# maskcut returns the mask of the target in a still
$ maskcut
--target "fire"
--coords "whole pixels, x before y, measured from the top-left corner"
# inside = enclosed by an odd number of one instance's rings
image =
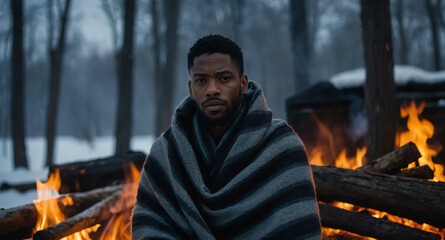
[[[435,164],[432,160],[432,157],[436,156],[439,151],[430,147],[426,141],[434,135],[434,128],[433,124],[429,121],[425,119],[420,119],[419,116],[423,111],[425,106],[425,101],[417,107],[413,99],[409,105],[402,106],[400,110],[400,116],[404,118],[408,117],[407,127],[409,131],[402,132],[396,136],[396,141],[401,146],[409,142],[415,143],[420,152],[422,156],[419,160],[419,166],[427,165],[433,170],[435,176],[433,180],[438,181],[445,181],[445,177],[443,174],[443,165],[439,164]],[[416,163],[412,163],[407,167],[410,168],[415,167]]]
[[[60,178],[60,173],[58,169],[56,169],[55,173],[50,175],[48,180],[45,184],[37,180],[36,183],[38,195],[38,200],[34,200],[35,206],[38,213],[36,226],[33,231],[34,233],[38,231],[62,222],[66,220],[66,216],[62,212],[59,206],[58,199],[59,195],[58,191],[60,187],[61,183]],[[92,227],[88,228],[64,238],[62,239],[64,240],[92,239],[88,236],[90,232],[95,232],[100,225],[99,224]],[[70,197],[66,197],[61,200],[62,205],[71,205],[74,203]]]
[[[437,164],[432,161],[432,157],[436,156],[440,151],[442,147],[432,147],[426,142],[434,135],[434,126],[429,120],[419,118],[425,107],[425,103],[420,104],[417,108],[414,100],[408,105],[402,106],[400,110],[400,116],[403,118],[408,118],[407,123],[407,127],[408,131],[401,132],[396,135],[396,142],[399,147],[411,142],[415,143],[422,156],[418,161],[418,166],[427,165],[434,170],[434,181],[445,181],[445,177],[443,174],[444,166],[441,164]],[[319,128],[319,134],[317,144],[310,152],[309,157],[309,162],[314,165],[329,165],[328,154],[335,154],[334,143],[334,138],[331,132],[319,119],[314,118]],[[333,202],[328,204],[347,210],[357,212],[366,211],[375,218],[385,218],[391,221],[427,231],[438,233],[444,240],[445,234],[445,230],[440,229],[426,224],[419,224],[411,220],[392,215],[385,212],[360,207],[350,204],[342,202]],[[365,163],[365,156],[367,149],[365,147],[356,149],[356,155],[352,157],[348,157],[346,153],[346,148],[343,148],[337,156],[335,162],[335,167],[351,169],[355,169],[361,166]],[[341,230],[327,228],[322,227],[322,235],[327,238],[334,236],[346,235],[354,237],[358,236]],[[416,163],[411,163],[408,168],[416,167]],[[374,239],[367,237],[359,237],[363,239]]]
[[[61,183],[59,170],[56,169],[55,173],[50,175],[48,180],[45,184],[37,180],[38,200],[33,200],[38,213],[36,226],[33,233],[67,220],[67,218],[60,209],[59,204],[65,205],[73,205],[73,200],[69,197],[59,198],[58,190],[59,190]],[[111,239],[131,239],[131,211],[124,211],[113,216],[103,231],[100,239],[106,240]],[[116,209],[109,209],[113,213],[118,213],[122,205],[127,206],[135,206],[137,190],[140,173],[134,165],[132,164],[125,167],[126,173],[126,186],[122,191],[122,193],[118,202],[119,206],[116,206]],[[65,240],[91,240],[89,233],[97,231],[101,224],[97,224],[94,226],[83,230],[62,239]]]
[[[365,211],[374,217],[379,218],[386,218],[387,220],[408,226],[426,231],[433,232],[441,235],[443,240],[445,236],[445,229],[440,229],[427,224],[420,224],[411,220],[392,215],[385,212],[367,208],[359,207],[348,203],[336,201],[328,204],[336,207],[350,211],[356,212],[360,212]],[[337,229],[323,228],[322,231],[323,236],[334,236],[345,232]],[[370,240],[375,238],[365,237],[361,236],[362,239]]]
[[[99,240],[118,239],[131,240],[131,212],[125,211],[118,214],[114,215],[106,227]],[[133,206],[136,202],[136,196],[137,192],[140,173],[134,165],[130,163],[129,167],[125,167],[126,173],[126,182],[128,187],[124,188],[121,196],[119,202],[122,202],[124,204],[129,204]],[[111,213],[115,210],[111,209]]]
[[[367,150],[367,147],[359,148],[356,151],[356,155],[353,157],[348,158],[346,155],[346,149],[343,149],[338,157],[335,162],[335,167],[341,168],[354,169],[359,167],[363,165],[364,163],[364,157],[367,151]]]
[[[312,118],[316,123],[319,129],[316,146],[311,150],[309,155],[310,157],[309,162],[313,165],[317,165],[322,166],[329,165],[330,161],[335,154],[334,138],[331,132],[328,127],[324,124],[313,114]]]

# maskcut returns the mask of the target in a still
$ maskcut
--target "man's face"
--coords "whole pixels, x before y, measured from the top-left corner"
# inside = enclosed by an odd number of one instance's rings
[[[189,83],[189,88],[190,96],[194,99],[202,114],[206,119],[210,125],[224,125],[234,119],[239,111],[242,98],[242,94],[246,93],[248,84],[248,80],[246,75],[240,77],[238,68],[232,63],[229,54],[215,53],[211,54],[204,54],[194,58],[194,62],[190,72],[192,79]]]

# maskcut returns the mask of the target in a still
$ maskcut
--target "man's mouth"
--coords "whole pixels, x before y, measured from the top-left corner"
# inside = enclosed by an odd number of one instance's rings
[[[206,109],[208,111],[217,111],[221,109],[226,104],[223,101],[219,100],[206,100],[202,105],[204,109]]]

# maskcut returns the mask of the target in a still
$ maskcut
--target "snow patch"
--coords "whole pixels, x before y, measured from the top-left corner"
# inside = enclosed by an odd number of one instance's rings
[[[407,84],[411,82],[415,83],[428,84],[434,84],[441,83],[445,82],[445,71],[439,71],[435,72],[427,71],[417,67],[412,66],[400,65],[394,65],[394,78],[396,85],[402,86]],[[365,81],[365,68],[359,68],[339,73],[331,77],[329,81],[336,87],[340,89],[344,88],[359,87],[363,85]]]
[[[11,189],[12,190],[1,191],[0,194],[0,208],[2,208],[6,209],[32,203],[34,199],[38,199],[37,191],[35,190],[30,190],[24,193],[19,192]]]
[[[47,181],[48,168],[44,167],[45,154],[46,150],[46,142],[44,137],[29,137],[25,139],[28,162],[30,169],[19,168],[14,170],[13,162],[12,139],[8,138],[0,138],[0,184],[4,182],[13,183],[24,183],[35,182],[36,179]],[[115,141],[113,136],[95,138],[90,142],[72,137],[68,136],[61,136],[56,138],[55,151],[55,164],[63,164],[75,161],[83,161],[99,158],[108,157],[114,154],[114,147]],[[26,204],[37,198],[37,194],[35,190],[30,190],[24,193],[11,189],[12,190],[0,191],[0,208],[9,208]],[[131,138],[131,149],[134,151],[140,151],[148,153],[155,139],[151,136],[136,136]]]

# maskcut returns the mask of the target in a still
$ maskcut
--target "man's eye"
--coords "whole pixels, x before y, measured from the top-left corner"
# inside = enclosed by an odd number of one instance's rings
[[[228,81],[231,79],[228,77],[221,77],[220,80],[224,82]]]
[[[204,83],[205,81],[205,79],[203,78],[202,78],[195,79],[195,82],[198,83]]]

